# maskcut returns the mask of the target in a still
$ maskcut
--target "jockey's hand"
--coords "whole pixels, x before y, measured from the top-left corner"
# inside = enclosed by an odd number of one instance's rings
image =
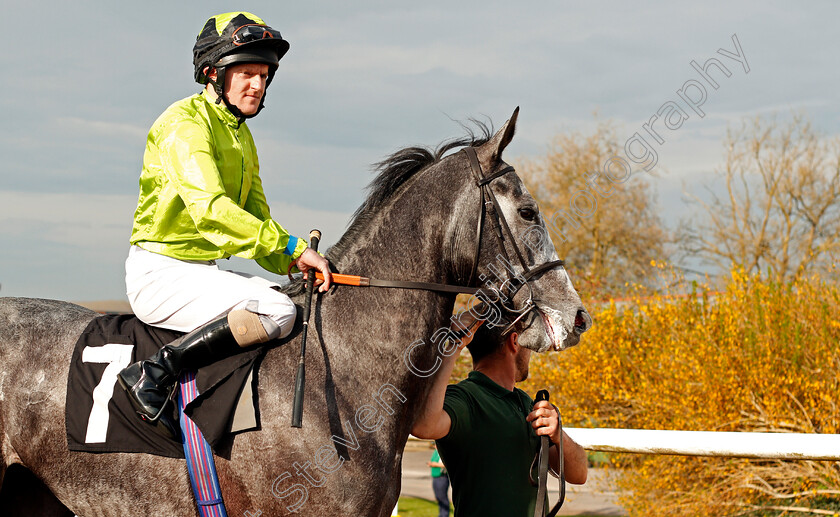
[[[321,272],[324,277],[325,281],[316,280],[316,285],[320,285],[319,292],[326,292],[330,288],[332,279],[328,260],[311,248],[307,248],[298,258],[293,265],[297,267],[305,277],[310,268]]]
[[[545,400],[537,401],[530,414],[526,417],[526,421],[530,422],[535,431],[538,436],[546,435],[553,443],[560,443],[562,436],[560,433],[558,410],[551,403]]]

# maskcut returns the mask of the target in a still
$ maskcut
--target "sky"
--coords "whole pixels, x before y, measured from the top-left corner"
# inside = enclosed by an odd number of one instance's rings
[[[200,91],[192,76],[192,46],[205,21],[215,14],[242,9],[257,14],[292,43],[267,94],[265,111],[248,123],[258,147],[263,181],[274,218],[293,233],[305,237],[313,227],[323,230],[322,250],[339,239],[373,176],[372,164],[409,145],[433,146],[464,133],[458,123],[476,117],[500,127],[518,105],[521,109],[515,138],[506,151],[506,161],[539,157],[558,132],[591,131],[599,120],[613,120],[622,143],[639,131],[657,153],[660,174],[650,179],[656,190],[659,214],[670,223],[693,216],[684,195],[701,193],[723,161],[725,132],[747,118],[805,114],[826,137],[840,134],[840,31],[840,3],[763,1],[645,2],[643,7],[628,2],[470,1],[238,2],[16,2],[2,0],[4,52],[0,54],[0,296],[23,296],[79,301],[124,300],[123,264],[127,251],[147,131],[168,104]],[[680,105],[688,116],[677,130],[660,130],[663,143],[656,143],[642,128],[668,102]],[[731,75],[712,67],[708,70],[716,90],[690,65],[715,57]],[[692,81],[704,87],[705,99],[695,112],[679,94],[698,100],[702,93]],[[228,268],[259,272],[258,266],[232,259]]]

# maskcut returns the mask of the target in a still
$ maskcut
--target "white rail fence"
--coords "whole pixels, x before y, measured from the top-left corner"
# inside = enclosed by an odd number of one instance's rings
[[[771,433],[655,430],[588,428],[563,428],[569,436],[587,450],[593,451],[698,456],[734,457],[791,460],[811,460],[840,461],[840,434]]]

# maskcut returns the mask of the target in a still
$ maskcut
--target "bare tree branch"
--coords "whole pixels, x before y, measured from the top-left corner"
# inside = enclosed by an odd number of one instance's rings
[[[725,195],[721,196],[715,188],[707,187],[709,201],[702,201],[697,196],[689,195],[699,206],[704,217],[700,224],[685,228],[685,237],[680,244],[681,250],[724,268],[742,268],[749,273],[760,274],[770,271],[780,278],[796,278],[801,274],[826,273],[831,270],[832,262],[840,252],[840,139],[823,139],[802,116],[794,116],[790,122],[783,124],[771,119],[756,118],[736,131],[729,130],[726,140],[727,157],[723,168],[716,173],[723,181]]]

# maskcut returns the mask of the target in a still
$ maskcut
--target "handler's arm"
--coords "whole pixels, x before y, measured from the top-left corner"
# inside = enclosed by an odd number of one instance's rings
[[[477,320],[473,325],[469,334],[463,337],[457,351],[451,355],[443,358],[442,363],[435,375],[432,387],[418,415],[411,432],[415,436],[422,439],[439,439],[445,437],[449,432],[451,425],[451,419],[449,415],[443,408],[447,385],[456,361],[461,351],[471,340],[474,332],[482,322]]]
[[[585,484],[588,473],[588,460],[586,450],[569,437],[565,432],[562,432],[562,436],[564,457],[565,479],[572,484]],[[552,468],[559,473],[559,454],[558,447],[552,447],[549,456]]]

